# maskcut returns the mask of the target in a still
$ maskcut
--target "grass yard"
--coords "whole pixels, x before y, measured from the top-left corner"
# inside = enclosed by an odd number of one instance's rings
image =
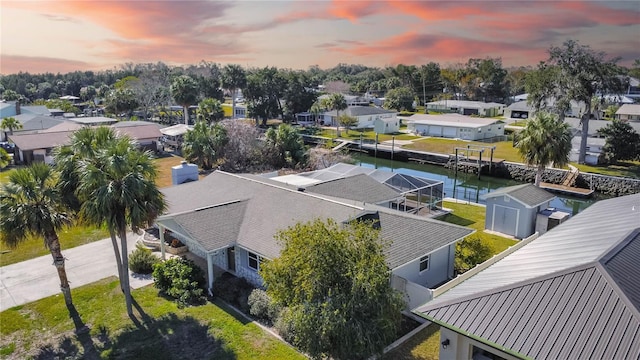
[[[178,165],[185,159],[179,156],[167,156],[165,157],[161,157],[154,159],[154,163],[156,164],[158,172],[158,176],[156,180],[156,183],[159,188],[167,187],[172,185],[172,176],[171,167]]]
[[[11,249],[0,241],[0,266],[4,266],[27,260],[44,255],[50,254],[49,250],[44,247],[44,240],[40,237],[30,237],[19,245],[16,249]],[[86,244],[109,237],[109,233],[107,229],[97,228],[93,226],[76,225],[68,228],[58,233],[59,239],[63,250]]]
[[[598,166],[583,164],[571,163],[575,166],[582,172],[587,172],[605,175],[622,177],[626,177],[640,179],[640,161],[622,161],[615,165],[602,166]]]
[[[443,207],[448,208],[454,211],[437,219],[439,219],[451,223],[472,228],[478,231],[474,235],[482,239],[483,242],[491,247],[493,251],[493,254],[498,254],[518,242],[515,240],[492,234],[484,233],[485,219],[485,207],[474,205],[464,204],[445,201],[443,203]]]
[[[381,360],[439,360],[440,335],[439,328],[436,324],[431,324],[423,329],[406,342],[383,356]]]
[[[391,140],[393,136],[397,140],[410,140],[419,139],[420,137],[405,133],[398,133],[394,134],[378,134],[378,141],[381,142]],[[347,133],[346,129],[340,128],[341,136],[340,138],[357,141],[360,140],[361,131],[353,129]],[[327,137],[333,139],[337,137],[336,134],[336,130],[334,129],[323,128],[323,129],[315,135],[320,136]],[[363,139],[368,140],[375,140],[375,133],[373,130],[370,130],[362,132]]]
[[[78,314],[71,319],[62,296],[54,296],[10,309],[0,313],[0,357],[13,359],[34,358],[180,359],[306,359],[301,354],[252,323],[248,322],[223,304],[214,301],[201,306],[179,309],[175,303],[158,295],[157,289],[150,286],[133,291],[135,320],[130,319],[126,313],[124,297],[119,288],[117,279],[112,277],[71,291]]]
[[[455,154],[455,147],[467,147],[467,145],[476,146],[483,146],[487,147],[491,146],[495,146],[494,159],[501,159],[514,162],[523,162],[523,160],[517,149],[513,147],[512,141],[507,141],[492,143],[488,143],[469,141],[439,138],[425,138],[427,139],[417,140],[410,144],[404,146],[404,148],[423,151],[446,154]],[[489,159],[489,152],[488,150],[483,153],[483,159]],[[473,156],[478,156],[478,152],[469,154]]]

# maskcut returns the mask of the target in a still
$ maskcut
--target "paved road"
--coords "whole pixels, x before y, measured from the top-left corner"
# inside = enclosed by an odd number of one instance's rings
[[[47,297],[53,295],[61,295],[57,272],[52,264],[52,258],[51,254],[11,265],[0,267],[0,311]],[[112,276],[118,276],[113,248],[110,239],[105,239],[62,251],[66,259],[65,265],[68,278],[72,289]],[[152,283],[150,276],[144,278],[131,276],[131,288],[138,288]],[[131,233],[127,234],[129,252],[134,250],[138,235]]]

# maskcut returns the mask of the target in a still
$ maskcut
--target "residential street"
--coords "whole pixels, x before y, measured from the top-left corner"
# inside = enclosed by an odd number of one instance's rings
[[[47,297],[53,295],[61,295],[59,279],[50,254],[7,266],[0,267],[0,311]],[[110,276],[118,276],[111,239],[107,238],[99,241],[62,251],[66,259],[65,265],[68,278],[72,289],[97,281]],[[139,277],[130,276],[131,288],[138,288],[152,283],[151,276]],[[127,233],[129,253],[135,249],[135,244],[139,236],[133,233]]]

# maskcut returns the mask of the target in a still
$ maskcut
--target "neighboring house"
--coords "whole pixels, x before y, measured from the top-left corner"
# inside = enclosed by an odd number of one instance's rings
[[[366,107],[370,105],[370,101],[368,98],[364,97],[357,96],[351,95],[347,95],[343,94],[343,96],[348,107],[349,106],[364,106]],[[318,96],[318,101],[321,101],[330,97],[330,95],[326,94]]]
[[[528,94],[521,94],[513,98],[518,101],[516,101],[505,108],[504,113],[505,118],[524,119],[535,117],[535,109],[527,103]],[[564,115],[568,117],[580,118],[586,110],[586,105],[582,102],[571,101],[569,110]],[[545,102],[548,108],[553,108],[555,101],[554,99],[549,99]]]
[[[488,118],[473,117],[457,114],[443,114],[439,115],[419,114],[415,114],[408,117],[400,117],[401,120],[407,124],[407,130],[416,134],[424,136],[428,136],[450,138],[457,138],[465,140],[477,140],[488,139],[504,135],[504,124],[499,120]]]
[[[628,80],[628,85],[625,91],[622,95],[636,100],[640,98],[640,81],[636,78],[631,77],[627,77],[626,80]]]
[[[59,119],[50,118],[60,122],[49,129],[45,129],[40,131],[35,131],[15,133],[8,136],[9,140],[16,145],[15,151],[17,156],[15,160],[24,164],[29,164],[35,161],[42,161],[46,163],[52,163],[53,159],[52,152],[55,147],[62,145],[69,145],[72,134],[82,125]],[[158,124],[152,123],[133,121],[128,122],[122,122],[112,125],[118,133],[126,134],[132,139],[136,141],[140,147],[152,150],[157,151],[161,135]],[[62,131],[51,131],[53,130],[64,130]]]
[[[548,192],[532,184],[524,184],[499,189],[483,195],[480,198],[486,201],[485,229],[508,235],[520,239],[527,238],[535,232],[537,215],[540,211],[548,208],[551,201],[557,197]]]
[[[163,135],[162,142],[178,150],[181,146],[183,141],[183,136],[188,132],[186,131],[192,130],[193,126],[182,124],[177,124],[172,126],[161,128],[160,131]]]
[[[156,152],[162,147],[160,141],[162,134],[160,131],[160,125],[156,123],[141,121],[121,121],[110,126],[118,132],[127,135],[132,139],[134,139],[141,148],[147,149]]]
[[[591,137],[587,137],[587,143],[585,159],[585,163],[591,165],[598,165],[600,157],[601,157],[603,148],[607,141],[603,138]],[[579,153],[581,141],[581,137],[578,135],[573,137],[571,142],[572,146],[571,151],[569,155],[569,161],[574,162],[578,162],[579,157]],[[591,119],[590,123],[594,121]]]
[[[616,119],[627,121],[640,121],[640,104],[624,104],[616,111],[615,115]]]
[[[398,133],[400,129],[400,123],[399,119],[395,118],[379,118],[374,121],[374,132],[377,134],[391,134]]]
[[[414,310],[414,313],[440,325],[440,359],[640,359],[640,260],[640,194],[636,194],[600,201],[538,238],[528,243],[429,302]]]
[[[399,128],[399,122],[396,111],[388,110],[370,106],[349,106],[347,109],[339,112],[339,116],[346,115],[357,118],[357,124],[352,128],[358,128],[362,129],[367,128],[374,128],[376,120],[381,120],[385,122],[385,124],[390,124],[391,128]],[[319,115],[319,120],[326,125],[336,126],[338,123],[338,113],[336,110],[332,110]],[[389,128],[386,125],[385,128]]]
[[[485,103],[480,101],[458,100],[440,100],[427,103],[427,110],[438,112],[452,112],[464,115],[477,115],[489,117],[493,117],[503,115],[505,106],[504,104],[492,102]]]
[[[591,137],[596,137],[600,136],[598,130],[603,128],[612,122],[608,120],[597,120],[593,119],[589,121],[589,131],[588,135]],[[565,118],[565,122],[569,124],[576,134],[577,135],[581,134],[582,126],[580,119],[574,118]],[[635,131],[640,133],[640,121],[629,121],[628,123]]]
[[[229,104],[225,103],[221,105],[224,112],[224,117],[227,118],[238,119],[242,119],[247,118],[248,115],[247,106],[243,104],[240,104],[236,103],[235,111],[235,115],[231,113],[233,112],[232,108],[232,104]]]
[[[93,117],[69,117],[67,120],[83,125],[88,126],[102,126],[102,125],[106,126],[118,123],[117,119],[107,117],[99,116]],[[135,123],[133,122],[126,122],[129,123]]]
[[[321,194],[321,189],[302,191],[260,176],[232,174],[216,170],[202,180],[162,189],[169,207],[166,213],[156,220],[162,238],[167,230],[189,247],[190,252],[204,259],[207,263],[208,287],[212,288],[214,269],[226,271],[246,279],[255,285],[262,286],[262,280],[258,273],[261,262],[278,257],[282,246],[273,238],[277,232],[301,222],[330,218],[340,224],[358,219],[374,220],[380,228],[381,238],[389,242],[389,246],[385,249],[388,265],[393,274],[423,290],[415,298],[430,299],[430,288],[440,284],[452,278],[456,242],[473,232],[471,229],[398,211],[367,203]]]
[[[46,116],[51,116],[51,112],[45,106],[41,105],[30,105],[28,106],[22,105],[18,102],[14,101],[10,101],[6,102],[2,101],[0,103],[0,119],[7,117],[14,117],[17,115],[26,114]]]

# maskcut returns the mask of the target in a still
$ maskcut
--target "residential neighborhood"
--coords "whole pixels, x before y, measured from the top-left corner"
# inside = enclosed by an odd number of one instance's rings
[[[534,359],[640,359],[640,73],[640,8],[629,1],[511,2],[346,1],[284,2],[165,1],[159,2],[1,2],[3,41],[0,64],[0,359],[400,359],[443,360]]]

